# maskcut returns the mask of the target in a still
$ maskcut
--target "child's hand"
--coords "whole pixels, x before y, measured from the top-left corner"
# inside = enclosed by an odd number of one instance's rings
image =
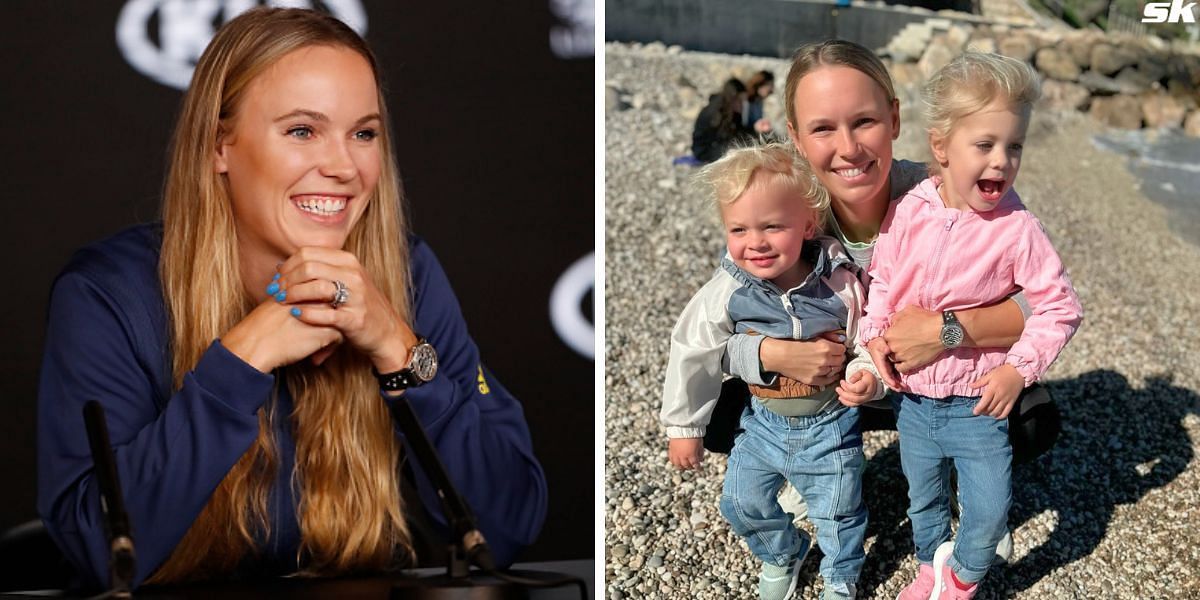
[[[699,469],[702,464],[704,453],[702,438],[670,438],[669,443],[668,454],[671,464],[680,469]]]
[[[867,370],[863,369],[856,372],[847,379],[839,383],[837,390],[839,401],[846,406],[858,406],[872,399],[877,391],[878,382],[875,376]]]
[[[997,419],[1002,419],[1007,417],[1025,385],[1024,377],[1010,364],[1004,364],[991,371],[971,384],[973,389],[984,388],[982,397],[973,411],[975,415],[987,414]]]
[[[902,389],[898,373],[888,357],[891,352],[890,348],[882,335],[872,340],[867,344],[867,348],[873,363],[887,386],[894,390]]]

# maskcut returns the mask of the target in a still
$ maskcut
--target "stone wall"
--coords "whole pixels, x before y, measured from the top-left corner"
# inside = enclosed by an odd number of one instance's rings
[[[984,20],[976,15],[950,11],[935,12],[924,8],[901,5],[890,5],[878,0],[852,0],[850,8],[838,8],[829,0],[742,0],[736,3],[725,0],[609,0],[605,6],[605,40],[610,41],[651,43],[658,42],[698,51],[788,58],[804,42],[835,38],[851,40],[870,48],[883,47],[905,26],[918,25],[937,15],[946,14],[948,19],[976,21]],[[1029,22],[1033,20],[996,17],[1002,21]]]
[[[1086,112],[1104,124],[1127,129],[1169,127],[1183,128],[1189,135],[1200,137],[1200,56],[1191,48],[1170,45],[1156,37],[1134,37],[1083,30],[1050,30],[970,23],[935,18],[906,26],[880,52],[899,85],[919,83],[967,48],[988,52],[995,52],[1030,62],[1044,77],[1042,106]]]

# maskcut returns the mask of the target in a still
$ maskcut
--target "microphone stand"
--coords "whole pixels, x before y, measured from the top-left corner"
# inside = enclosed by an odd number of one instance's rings
[[[84,404],[83,414],[93,460],[95,478],[99,488],[101,509],[103,514],[106,533],[110,543],[110,574],[109,591],[101,596],[107,598],[129,598],[135,571],[135,552],[129,519],[125,508],[103,408],[98,401],[92,400]]]
[[[392,594],[392,598],[421,598],[485,600],[528,597],[528,591],[505,581],[471,578],[470,567],[472,563],[489,573],[496,572],[495,564],[485,539],[476,525],[474,515],[465,501],[451,482],[442,462],[404,395],[387,399],[393,418],[404,435],[414,456],[434,487],[451,530],[452,540],[449,545],[446,575],[402,580],[397,582]]]
[[[393,585],[391,597],[403,599],[486,600],[530,597],[530,590],[574,585],[580,591],[580,598],[587,598],[586,584],[582,579],[553,572],[521,571],[502,571],[497,569],[486,541],[479,530],[470,507],[454,486],[426,433],[405,397],[401,396],[388,398],[392,414],[422,470],[427,474],[440,500],[452,534],[446,575],[398,580]],[[479,577],[470,571],[471,563],[480,568],[488,577]]]

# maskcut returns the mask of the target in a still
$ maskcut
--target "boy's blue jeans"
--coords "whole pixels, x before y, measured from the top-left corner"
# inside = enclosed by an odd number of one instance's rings
[[[980,398],[959,396],[936,399],[909,393],[899,393],[892,396],[897,419],[902,467],[909,486],[910,507],[908,511],[912,526],[917,558],[922,563],[932,563],[936,547],[951,538],[949,499],[949,471],[952,461],[958,475],[960,525],[952,556],[948,564],[963,582],[976,582],[983,578],[992,562],[997,544],[1007,530],[1007,516],[1011,501],[1011,471],[1012,451],[1008,435],[1008,421],[985,415],[976,416],[972,412]]]
[[[789,515],[783,511],[777,500],[777,493],[786,477],[805,499],[809,516],[817,529],[817,542],[825,555],[820,566],[820,572],[826,583],[855,583],[865,559],[863,545],[867,522],[867,511],[862,501],[861,480],[864,464],[857,408],[839,407],[827,413],[804,417],[784,417],[767,410],[755,399],[742,413],[741,424],[745,431],[737,436],[728,464],[719,508],[736,533],[745,538],[752,552],[764,562],[784,567],[800,549],[799,537]]]

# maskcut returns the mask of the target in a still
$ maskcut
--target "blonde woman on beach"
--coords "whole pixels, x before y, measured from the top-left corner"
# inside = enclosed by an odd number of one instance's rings
[[[1013,186],[1019,171],[1032,106],[1040,94],[1038,74],[1025,62],[1000,55],[966,52],[937,72],[923,89],[933,162],[930,176],[890,207],[877,241],[870,270],[869,300],[860,333],[877,367],[889,367],[887,342],[881,337],[892,315],[902,306],[919,305],[952,318],[956,311],[995,303],[1021,290],[1032,310],[1019,340],[1008,349],[961,347],[962,331],[943,340],[948,349],[927,366],[901,374],[888,386],[900,391],[892,396],[900,437],[900,456],[909,491],[909,510],[919,569],[917,578],[900,593],[899,600],[967,600],[974,597],[994,558],[997,545],[1007,532],[1007,517],[1011,499],[1011,455],[1007,417],[1021,390],[1041,378],[1073,335],[1082,321],[1082,309],[1060,258],[1038,220],[1022,204]],[[950,542],[950,466],[957,472],[961,517],[956,539]]]
[[[899,102],[885,65],[869,50],[850,41],[832,40],[801,46],[794,55],[784,88],[789,135],[794,146],[808,159],[818,180],[828,189],[831,201],[827,230],[840,241],[864,273],[870,268],[875,242],[891,204],[928,175],[926,164],[893,158],[892,145],[900,133]],[[888,348],[888,369],[881,373],[886,381],[894,381],[902,374],[922,368],[947,350],[942,335],[963,331],[962,347],[1009,347],[1019,339],[1030,310],[1020,292],[994,304],[954,312],[957,324],[946,324],[942,314],[914,305],[899,308],[882,336]],[[734,375],[749,384],[766,385],[781,374],[810,385],[827,385],[839,380],[846,357],[844,345],[840,339],[790,340],[734,335],[726,346]],[[1037,383],[1023,392],[1009,420],[1014,462],[1029,461],[1051,447],[1060,429],[1059,416],[1047,393]],[[860,425],[863,430],[895,430],[895,414],[885,402],[862,411]],[[743,385],[727,385],[721,392],[721,404],[747,402],[750,394]],[[801,519],[806,511],[802,502],[791,489],[785,490],[786,506]],[[1000,546],[999,559],[1006,559],[1012,545],[1008,537]]]
[[[87,400],[98,400],[106,412],[123,494],[138,543],[134,584],[289,575],[324,576],[393,570],[413,563],[414,539],[408,524],[424,505],[441,522],[438,497],[422,479],[408,480],[402,440],[389,415],[389,405],[403,394],[421,420],[454,482],[472,506],[498,563],[507,564],[536,537],[546,511],[547,488],[520,405],[484,368],[444,272],[428,245],[408,232],[377,59],[361,37],[334,17],[308,10],[259,8],[246,12],[222,26],[200,58],[178,117],[163,198],[162,222],[133,227],[77,252],[52,287],[38,404],[38,513],[87,588],[107,586],[109,548],[81,410]],[[401,485],[415,484],[414,502],[403,502]]]

